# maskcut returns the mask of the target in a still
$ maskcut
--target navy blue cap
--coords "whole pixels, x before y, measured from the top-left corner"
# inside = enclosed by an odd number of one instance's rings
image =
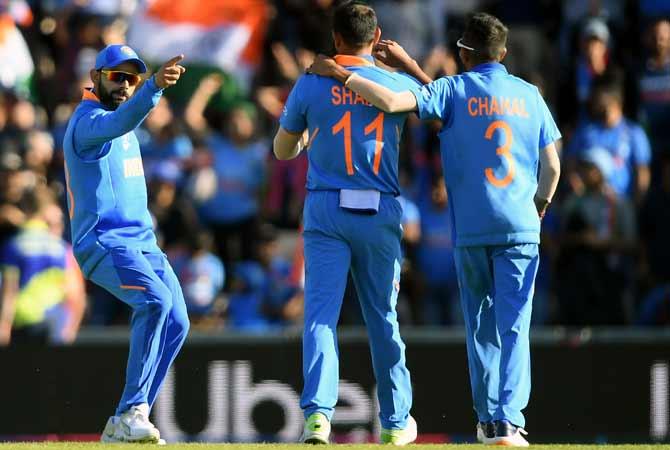
[[[106,47],[97,54],[95,65],[95,69],[98,70],[105,68],[110,68],[115,67],[122,63],[130,61],[136,63],[140,73],[144,73],[148,70],[146,64],[142,61],[134,50],[127,45],[119,44],[114,44]]]

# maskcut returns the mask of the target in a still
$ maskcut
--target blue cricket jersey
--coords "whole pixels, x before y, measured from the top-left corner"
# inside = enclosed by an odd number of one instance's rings
[[[134,132],[158,101],[163,92],[151,78],[142,85],[131,98],[122,104],[114,111],[107,111],[91,91],[85,91],[83,100],[75,110],[68,124],[64,139],[65,170],[68,193],[68,207],[71,224],[73,251],[84,275],[88,276],[109,248],[126,247],[151,252],[159,251],[153,229],[153,222],[147,206],[147,192],[139,144]]]
[[[311,141],[307,151],[309,166],[307,176],[307,190],[371,189],[399,196],[398,168],[399,145],[402,129],[408,113],[394,114],[384,113],[334,79],[308,74],[301,77],[291,91],[280,120],[281,127],[290,132],[299,134],[308,127]],[[340,64],[364,77],[379,83],[395,91],[403,91],[418,87],[420,83],[405,74],[393,73],[374,66],[372,57],[339,55],[334,58]]]
[[[540,222],[533,199],[537,189],[539,151],[562,137],[544,101],[536,87],[508,73],[503,65],[498,63],[484,63],[458,76],[441,78],[415,91],[420,119],[440,119],[444,123],[440,135],[442,162],[454,222],[455,242],[456,247],[539,243]]]
[[[626,119],[622,118],[618,124],[609,128],[598,122],[586,121],[577,128],[569,144],[565,149],[565,156],[577,159],[582,155],[594,147],[604,148],[612,157],[614,164],[614,168],[606,180],[618,195],[625,197],[631,195],[635,189],[635,172],[638,166],[650,164],[651,158],[651,149],[649,141],[643,129],[635,123]]]

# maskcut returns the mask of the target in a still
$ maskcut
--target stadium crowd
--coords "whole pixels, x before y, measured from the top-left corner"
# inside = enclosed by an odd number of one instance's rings
[[[670,325],[670,233],[670,3],[660,0],[370,0],[378,15],[383,37],[399,41],[433,78],[461,71],[454,47],[469,12],[484,10],[497,15],[510,29],[506,67],[512,73],[539,86],[563,132],[563,174],[559,192],[543,222],[543,238],[533,317],[535,324],[578,326],[603,325]],[[261,39],[259,62],[242,75],[201,63],[190,65],[181,88],[166,93],[138,132],[149,189],[149,204],[161,242],[180,279],[194,328],[262,333],[301,326],[303,274],[300,225],[307,161],[305,154],[291,161],[275,160],[270,143],[289,90],[317,53],[333,54],[330,27],[325,26],[334,0],[242,0],[265,14],[256,25]],[[67,122],[90,79],[88,71],[98,50],[108,44],[127,42],[140,7],[135,0],[0,0],[0,235],[2,272],[0,346],[49,328],[54,342],[71,342],[79,326],[121,324],[127,322],[128,309],[102,290],[84,282],[70,256],[62,143]],[[402,324],[447,326],[461,323],[453,255],[448,195],[442,182],[438,142],[439,123],[423,124],[413,116],[403,131],[401,170],[405,259],[398,313]],[[359,325],[362,321],[351,282],[340,323]],[[34,264],[35,252],[50,255],[49,263]]]

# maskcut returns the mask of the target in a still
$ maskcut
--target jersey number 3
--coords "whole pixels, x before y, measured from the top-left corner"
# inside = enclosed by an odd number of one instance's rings
[[[499,129],[503,132],[505,139],[504,144],[496,149],[496,154],[502,156],[507,162],[508,167],[506,176],[503,178],[497,178],[492,168],[486,168],[485,173],[487,180],[493,185],[498,188],[505,188],[513,181],[515,174],[515,162],[510,150],[513,143],[513,134],[511,129],[507,122],[500,120],[498,120],[491,123],[485,131],[485,137],[487,140],[491,140],[495,131]]]
[[[349,176],[354,175],[354,169],[352,157],[351,117],[351,111],[347,111],[337,123],[332,128],[332,134],[335,135],[342,131],[344,134],[344,146],[346,170]],[[380,112],[364,129],[365,135],[368,135],[375,131],[375,147],[373,167],[373,172],[378,176],[383,146],[384,113]]]

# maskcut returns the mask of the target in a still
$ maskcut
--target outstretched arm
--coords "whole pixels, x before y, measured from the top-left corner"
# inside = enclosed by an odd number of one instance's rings
[[[162,94],[162,90],[175,84],[186,69],[178,64],[185,56],[179,55],[169,60],[159,69],[157,73],[144,83],[142,87],[128,101],[123,103],[114,111],[100,111],[90,115],[86,115],[80,118],[75,128],[75,140],[78,145],[77,152],[85,151],[91,147],[100,145],[110,140],[123,135],[133,130],[140,125],[149,112],[158,102]]]
[[[417,109],[417,103],[413,92],[407,91],[396,93],[382,85],[369,80],[354,73],[339,65],[331,58],[319,54],[308,71],[315,74],[335,78],[347,87],[361,96],[376,107],[386,112],[392,113],[413,111]]]
[[[223,82],[222,76],[216,73],[212,73],[202,79],[190,99],[185,110],[184,116],[187,124],[193,131],[203,133],[207,127],[207,123],[204,114],[207,105],[213,95],[219,91]]]

